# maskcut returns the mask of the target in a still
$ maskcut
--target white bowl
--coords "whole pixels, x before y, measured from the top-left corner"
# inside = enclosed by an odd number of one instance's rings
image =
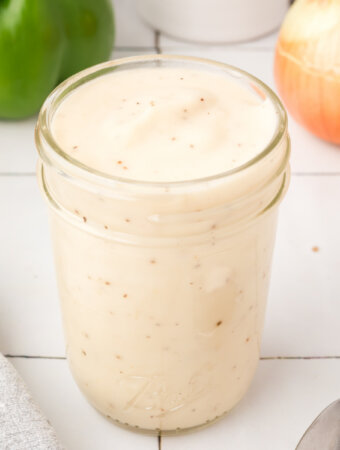
[[[232,42],[253,39],[270,32],[279,27],[289,6],[289,0],[137,0],[139,13],[153,28],[180,39],[192,41],[216,43],[221,42]]]

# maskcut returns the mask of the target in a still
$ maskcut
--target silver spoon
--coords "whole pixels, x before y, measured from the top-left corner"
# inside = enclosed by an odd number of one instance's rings
[[[314,420],[301,439],[296,448],[296,450],[340,450],[340,399],[338,399],[321,412],[321,414]]]

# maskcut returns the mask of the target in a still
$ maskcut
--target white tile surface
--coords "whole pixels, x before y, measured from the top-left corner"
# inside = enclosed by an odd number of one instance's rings
[[[127,431],[114,425],[94,410],[86,401],[73,380],[65,360],[43,360],[21,359],[10,359],[24,379],[37,402],[56,430],[59,438],[68,450],[158,450],[157,438],[138,434]]]
[[[113,53],[112,55],[112,59],[115,59],[132,56],[139,55],[155,54],[155,49],[153,48],[145,48],[125,49],[117,48]]]
[[[193,434],[179,437],[162,439],[162,450],[205,450],[209,449],[220,450],[294,450],[305,430],[319,413],[330,403],[339,397],[340,385],[340,360],[317,360],[305,361],[277,360],[275,361],[261,361],[254,381],[249,392],[241,403],[228,416],[209,428]]]
[[[135,6],[136,0],[112,0],[113,2],[115,12],[116,34],[115,46],[127,48],[128,47],[134,48],[143,47],[147,47],[149,48],[154,47],[154,31],[145,24],[142,21],[139,17]]]
[[[18,121],[8,121],[0,120],[0,172],[20,173],[27,172],[32,172],[35,170],[36,158],[36,150],[34,144],[34,129],[37,117],[35,116],[26,120]]]
[[[292,144],[291,165],[293,172],[322,173],[336,173],[340,174],[340,147],[329,143],[327,143],[309,133],[290,117],[289,118],[289,130]]]
[[[340,329],[339,325],[340,309],[340,252],[335,249],[340,249],[340,216],[337,206],[340,195],[340,176],[294,176],[287,196],[282,205],[274,262],[274,266],[263,345],[263,356],[297,356],[340,355]],[[35,177],[15,177],[0,177],[0,201],[5,207],[6,212],[0,223],[2,236],[6,236],[0,258],[2,283],[1,288],[2,302],[0,306],[0,347],[5,353],[36,355],[64,355],[64,349],[46,214],[46,207],[40,196]],[[319,253],[311,251],[314,246],[320,247]]]
[[[240,47],[249,48],[260,49],[271,49],[275,48],[278,39],[279,33],[279,29],[277,29],[272,32],[251,41],[240,43]]]
[[[0,231],[2,238],[2,250],[0,254],[1,297],[0,308],[0,351],[11,354],[38,355],[64,355],[64,349],[58,300],[52,260],[47,220],[46,209],[38,189],[36,178],[32,176],[16,176],[6,177],[0,176],[0,203],[4,212],[1,214]]]
[[[256,39],[249,41],[242,42],[238,43],[228,44],[219,44],[215,46],[221,48],[237,47],[239,49],[245,49],[249,48],[258,49],[273,49],[276,44],[279,32],[279,30],[274,30],[274,31]],[[204,49],[204,47],[208,47],[210,44],[187,42],[170,36],[163,33],[161,33],[159,41],[162,52],[166,53],[170,49],[174,48],[178,49],[186,47],[190,45],[191,46]]]
[[[340,176],[331,177],[317,176],[312,177],[294,176],[288,194],[282,204],[274,260],[273,273],[262,350],[262,354],[267,356],[292,355],[297,356],[340,355],[340,236],[340,216],[339,211],[340,187]],[[316,246],[320,249],[317,253],[311,250]]]

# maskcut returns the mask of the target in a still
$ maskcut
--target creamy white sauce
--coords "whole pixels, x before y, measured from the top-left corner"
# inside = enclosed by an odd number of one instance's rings
[[[180,181],[201,178],[223,172],[246,163],[264,149],[273,136],[278,121],[272,102],[268,99],[264,99],[253,90],[224,75],[187,69],[155,68],[119,72],[101,77],[79,88],[62,103],[53,120],[53,134],[60,146],[74,158],[90,167],[110,175],[145,181]]]

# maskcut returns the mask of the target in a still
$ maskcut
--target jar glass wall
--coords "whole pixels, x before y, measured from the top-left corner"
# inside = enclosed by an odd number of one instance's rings
[[[126,58],[91,68],[71,78],[58,87],[47,100],[41,111],[36,131],[36,141],[40,156],[38,175],[41,188],[49,205],[53,244],[69,364],[80,389],[96,408],[117,423],[146,432],[167,434],[176,433],[205,425],[229,411],[244,395],[252,379],[258,362],[279,203],[287,188],[289,180],[289,143],[285,113],[275,94],[258,80],[239,70],[225,65],[194,58],[157,55],[140,58]],[[224,73],[273,102],[278,119],[278,125],[272,140],[260,154],[242,166],[208,178],[172,183],[139,182],[103,174],[72,159],[54,141],[51,128],[54,113],[65,97],[91,80],[114,70],[135,70],[140,66],[155,67],[160,65],[178,67],[183,66]]]

